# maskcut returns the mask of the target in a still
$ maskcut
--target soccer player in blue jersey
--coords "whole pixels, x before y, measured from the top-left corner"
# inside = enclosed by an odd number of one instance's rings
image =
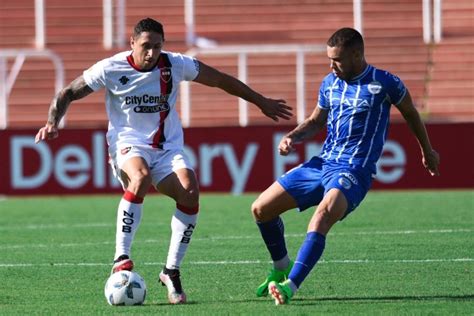
[[[424,125],[406,87],[397,76],[368,64],[364,56],[364,42],[360,33],[350,28],[342,28],[335,32],[327,41],[327,52],[332,72],[325,77],[320,87],[318,104],[311,115],[302,123],[282,138],[278,147],[280,155],[286,155],[293,151],[295,144],[311,138],[327,125],[327,135],[321,155],[315,157],[284,174],[260,195],[252,205],[252,212],[267,248],[273,261],[273,268],[267,278],[257,289],[257,296],[265,296],[270,292],[277,305],[288,303],[324,252],[326,236],[335,223],[343,219],[359,205],[370,188],[387,134],[391,105],[396,106],[403,116],[419,144],[422,155],[422,163],[432,176],[438,175],[439,155],[432,147]],[[284,225],[280,215],[290,209],[297,208],[301,211],[316,205],[316,209],[308,225],[306,239],[302,244],[294,262],[289,258],[284,237]]]

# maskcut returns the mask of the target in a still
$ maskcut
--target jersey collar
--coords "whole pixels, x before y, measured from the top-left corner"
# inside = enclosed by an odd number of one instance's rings
[[[356,76],[350,80],[349,81],[351,82],[359,80],[366,76],[369,72],[371,67],[371,65],[367,64],[367,65],[363,72]]]
[[[157,66],[160,60],[161,56],[161,54],[157,61],[156,65],[148,70],[143,70],[138,67],[135,63],[132,54],[134,52],[131,52],[130,55],[127,56],[127,60],[131,67],[140,72],[150,72],[154,70]]]

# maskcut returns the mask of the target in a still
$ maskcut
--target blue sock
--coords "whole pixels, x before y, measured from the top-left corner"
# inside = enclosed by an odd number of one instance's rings
[[[270,254],[273,261],[277,261],[283,258],[287,255],[287,250],[285,241],[284,236],[284,226],[283,222],[279,216],[271,221],[263,223],[261,222],[257,222],[257,225],[261,233],[263,239]]]
[[[293,267],[290,273],[288,278],[292,280],[295,285],[299,288],[301,284],[306,277],[316,264],[320,258],[324,250],[325,246],[325,236],[319,233],[315,232],[309,232],[307,235],[305,240],[300,248],[298,253]]]

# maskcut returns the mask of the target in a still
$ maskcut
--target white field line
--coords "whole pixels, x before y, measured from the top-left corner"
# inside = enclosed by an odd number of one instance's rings
[[[63,229],[86,228],[98,228],[111,227],[115,227],[115,223],[88,223],[86,224],[75,224],[71,225],[61,224],[32,224],[28,225],[8,226],[0,227],[0,231],[4,231],[25,230],[32,230],[55,229]]]
[[[108,223],[87,223],[67,225],[65,224],[35,224],[11,226],[0,226],[0,231],[29,230],[65,229],[100,228],[111,227],[115,228],[115,222]],[[435,229],[431,230],[410,230],[388,231],[371,231],[349,232],[343,232],[331,233],[331,236],[340,235],[372,235],[409,234],[432,233],[444,233],[467,232],[472,232],[472,229]],[[168,226],[168,223],[142,223],[141,226]],[[246,236],[226,236],[221,239],[246,239]],[[299,237],[304,236],[307,234],[288,234],[287,237]],[[213,239],[219,239],[218,237]]]
[[[27,230],[31,230],[66,229],[99,228],[111,227],[115,228],[116,225],[114,221],[109,223],[94,223],[74,224],[70,225],[62,224],[32,224],[26,225],[6,226],[0,227],[0,232],[3,231]],[[144,223],[143,226],[149,226],[153,225],[155,227],[169,225],[169,223]]]
[[[431,230],[413,230],[391,231],[374,231],[338,232],[330,233],[330,237],[337,236],[375,235],[401,235],[424,234],[442,234],[465,233],[472,233],[473,229],[439,229],[437,230],[433,229]],[[0,250],[31,248],[67,248],[91,246],[113,245],[116,242],[111,239],[111,241],[95,242],[62,243],[40,244],[31,243],[25,244],[16,244],[0,245]],[[202,238],[196,237],[192,239],[194,242],[199,241],[209,241],[232,240],[245,240],[254,239],[258,240],[262,237],[255,235],[247,236],[242,235],[238,236],[217,236]],[[148,243],[162,243],[164,240],[154,239],[147,239],[142,241],[136,240],[133,244]],[[286,238],[302,238],[307,234],[286,234]]]
[[[474,262],[474,258],[446,258],[442,259],[406,259],[384,260],[370,260],[366,259],[360,260],[320,260],[317,264],[378,264],[419,263],[449,263],[470,262]],[[89,263],[81,262],[79,263],[0,263],[0,268],[19,268],[42,267],[91,267],[110,266],[110,263]],[[254,260],[243,260],[241,261],[199,261],[189,262],[186,264],[195,265],[247,265],[270,264],[270,261]],[[153,266],[163,266],[165,262],[146,262],[142,265]]]

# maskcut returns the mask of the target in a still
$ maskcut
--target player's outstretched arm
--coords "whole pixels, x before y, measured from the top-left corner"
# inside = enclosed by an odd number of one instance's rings
[[[310,116],[303,122],[290,132],[283,137],[280,142],[278,148],[281,155],[285,156],[294,151],[294,144],[301,142],[312,137],[323,129],[326,124],[328,115],[328,111],[324,110],[317,106]]]
[[[399,105],[397,107],[400,111],[416,138],[419,144],[422,154],[422,162],[424,166],[432,176],[439,175],[439,171],[438,168],[440,160],[439,154],[432,148],[426,128],[420,117],[420,116],[413,103],[410,95],[408,91],[406,95]]]
[[[258,93],[239,80],[227,74],[221,72],[199,61],[200,69],[198,76],[193,81],[212,87],[217,87],[232,95],[242,98],[254,104],[259,107],[263,114],[275,121],[282,119],[289,120],[292,115],[292,108],[286,104],[286,101],[281,99],[273,99],[267,98]]]
[[[56,94],[51,103],[48,114],[48,119],[44,127],[40,128],[35,138],[35,142],[37,143],[43,140],[50,140],[58,137],[58,125],[61,119],[65,114],[71,102],[85,97],[94,91],[86,84],[82,75],[81,75],[70,83],[69,85]]]

